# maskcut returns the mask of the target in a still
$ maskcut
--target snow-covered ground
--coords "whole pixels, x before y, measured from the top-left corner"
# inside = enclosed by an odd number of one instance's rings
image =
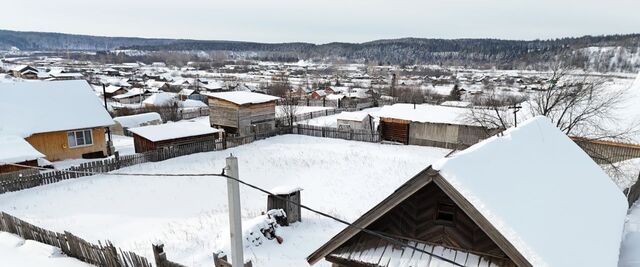
[[[88,267],[92,265],[82,262],[76,259],[65,256],[59,248],[53,247],[45,244],[30,240],[25,240],[16,235],[4,232],[0,232],[0,266],[15,267]]]
[[[133,251],[152,259],[151,243],[160,240],[164,242],[169,259],[191,266],[213,266],[211,252],[227,248],[229,243],[226,186],[226,181],[216,177],[142,177],[97,175],[0,195],[0,209],[37,225],[57,231],[68,230],[90,241],[109,239],[124,249]],[[446,154],[448,150],[428,147],[388,145],[294,135],[283,135],[226,150],[196,154],[155,163],[147,163],[122,169],[115,172],[168,173],[219,173],[225,165],[225,157],[232,153],[239,158],[240,179],[268,189],[280,186],[301,186],[303,203],[352,222],[388,195],[418,172]],[[255,266],[306,266],[305,257],[325,242],[345,226],[303,210],[302,222],[278,229],[278,234],[284,238],[284,243],[279,245],[274,241],[269,241],[261,246],[245,248],[245,257],[252,260]],[[241,187],[241,195],[243,220],[248,221],[260,215],[266,208],[266,195],[246,187]],[[318,266],[329,266],[325,263]]]
[[[618,267],[636,267],[640,266],[640,202],[636,202],[632,208],[627,216],[627,221],[625,225],[625,232],[623,238],[623,243],[621,251],[621,255]]]

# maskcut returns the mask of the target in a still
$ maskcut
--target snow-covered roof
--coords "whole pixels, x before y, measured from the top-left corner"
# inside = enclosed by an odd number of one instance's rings
[[[252,104],[264,103],[268,102],[275,101],[280,98],[274,96],[263,94],[250,92],[238,91],[230,91],[232,92],[208,93],[201,93],[210,97],[211,97],[220,99],[237,104],[237,105]]]
[[[302,191],[303,190],[302,188],[298,186],[286,185],[281,185],[275,187],[268,191],[270,192],[277,195],[287,195],[298,191]]]
[[[196,91],[192,89],[185,89],[187,88],[183,89],[177,94],[184,96],[188,96],[194,93]]]
[[[534,266],[617,266],[619,249],[627,207],[626,199],[614,183],[590,157],[568,137],[559,130],[546,117],[535,117],[514,128],[505,131],[503,136],[494,136],[433,165],[434,169],[458,191]]]
[[[107,93],[114,93],[119,90],[124,88],[121,88],[123,87],[113,85],[109,85],[104,88],[104,91]]]
[[[463,125],[474,125],[466,120],[468,109],[462,108],[442,106],[426,104],[406,104],[402,103],[384,107],[374,114],[377,116],[387,118],[391,118],[405,120],[415,122],[439,123]]]
[[[461,101],[446,101],[440,104],[440,105],[444,106],[457,107],[468,107],[472,106],[472,104],[471,102]]]
[[[146,104],[156,106],[165,106],[170,105],[175,101],[177,101],[177,94],[175,93],[163,92],[158,92],[160,93],[155,93],[143,101],[143,104]]]
[[[187,122],[179,122],[148,126],[134,128],[130,128],[129,131],[134,133],[150,141],[154,142],[175,139],[187,137],[211,134],[221,132],[221,129],[216,129],[202,123],[186,121]]]
[[[0,156],[0,165],[3,165],[7,163],[18,163],[26,161],[33,160],[40,158],[45,157],[45,156],[30,145],[26,140],[21,137],[13,135],[0,135]]]
[[[143,124],[147,123],[151,121],[158,121],[162,122],[161,116],[155,112],[148,112],[150,113],[145,113],[127,116],[122,116],[113,118],[114,121],[118,123],[123,127],[130,128],[137,127]]]
[[[58,81],[46,82],[42,81],[30,82],[0,83],[0,133],[17,135],[23,137],[27,137],[33,134],[38,133],[61,131],[76,129],[103,127],[112,125],[113,121],[100,100],[95,94],[90,85],[85,80],[71,80],[69,81]]]
[[[336,117],[337,120],[357,121],[359,122],[362,121],[370,115],[366,112],[340,112]]]
[[[138,96],[144,94],[146,90],[141,88],[132,88],[127,92],[123,94],[116,95],[111,98],[115,99],[121,99]]]
[[[181,104],[182,107],[185,108],[204,108],[209,106],[202,101],[190,99],[185,99]]]

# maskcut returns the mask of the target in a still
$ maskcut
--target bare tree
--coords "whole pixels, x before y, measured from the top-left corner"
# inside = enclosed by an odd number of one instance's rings
[[[293,125],[296,121],[296,116],[298,112],[298,104],[299,98],[295,97],[290,93],[286,96],[286,97],[282,98],[279,106],[278,107],[284,121],[287,126],[293,126]]]
[[[542,83],[539,89],[529,92],[526,99],[504,97],[491,90],[483,96],[473,100],[477,107],[469,110],[467,120],[485,127],[491,127],[504,129],[514,126],[515,122],[514,109],[517,104],[523,108],[516,114],[519,121],[541,115],[546,117],[562,131],[569,136],[598,163],[610,167],[606,169],[612,177],[616,175],[618,159],[592,144],[596,140],[621,141],[629,141],[631,136],[638,134],[638,124],[622,126],[620,112],[626,99],[627,90],[623,88],[618,89],[607,86],[602,80],[582,76],[570,75],[566,70],[555,68],[548,79]]]

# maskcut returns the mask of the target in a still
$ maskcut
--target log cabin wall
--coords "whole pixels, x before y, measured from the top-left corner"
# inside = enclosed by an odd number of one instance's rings
[[[442,246],[492,258],[492,262],[502,262],[502,266],[510,266],[515,265],[500,248],[474,223],[472,219],[468,216],[434,183],[430,183],[387,213],[366,229],[382,232],[401,239]]]
[[[25,139],[28,143],[41,153],[45,155],[47,160],[52,161],[81,158],[83,154],[102,152],[106,157],[107,153],[107,147],[105,133],[105,129],[101,127],[97,128],[92,128],[92,138],[93,144],[84,146],[74,147],[69,147],[67,136],[67,131],[63,131],[33,134]],[[85,129],[76,129],[80,131]]]
[[[11,165],[0,165],[0,173],[4,173],[13,172],[19,171],[27,169],[27,167],[23,167]],[[37,161],[38,160],[28,160],[30,161],[19,162],[15,164],[17,164],[31,166],[36,167],[38,166]]]
[[[273,101],[265,103],[238,105],[234,103],[220,99],[210,97],[208,101],[210,109],[210,125],[215,128],[223,128],[227,134],[238,134],[241,136],[251,135],[255,132],[259,133],[266,132],[275,128],[275,114],[276,102]]]

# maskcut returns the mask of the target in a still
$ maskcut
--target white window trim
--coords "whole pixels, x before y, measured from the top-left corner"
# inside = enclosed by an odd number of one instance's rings
[[[72,149],[79,148],[87,147],[95,145],[94,144],[94,140],[93,133],[92,129],[79,129],[81,130],[77,130],[67,131],[67,144],[68,148]],[[87,144],[72,146],[69,144],[68,135],[69,133],[73,133],[75,139],[76,135],[76,132],[83,132],[88,130],[90,132],[91,136],[91,144]],[[86,137],[85,140],[86,142]]]

